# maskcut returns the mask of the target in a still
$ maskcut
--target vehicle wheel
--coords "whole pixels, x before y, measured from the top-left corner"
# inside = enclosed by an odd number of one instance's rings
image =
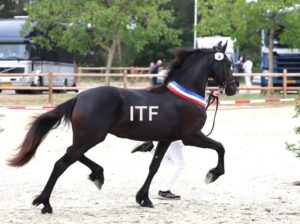
[[[68,80],[66,78],[64,81],[64,87],[68,87]],[[66,93],[68,91],[66,90],[61,90],[61,93]]]
[[[72,87],[76,87],[77,86],[75,82],[72,86]],[[76,88],[75,93],[78,93],[80,91],[77,89]]]
[[[66,91],[64,90],[53,90],[54,93],[66,93]],[[67,79],[66,78],[64,81],[64,85],[62,86],[67,87],[68,85]]]
[[[31,90],[15,90],[16,94],[31,94]]]
[[[34,94],[41,94],[42,92],[42,90],[30,90],[29,93]],[[40,78],[39,81],[37,85],[33,84],[31,86],[33,87],[42,86],[42,82]]]

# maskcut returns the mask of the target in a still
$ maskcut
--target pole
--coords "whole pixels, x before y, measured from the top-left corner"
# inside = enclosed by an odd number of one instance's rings
[[[283,93],[285,99],[287,96],[287,69],[284,69],[283,72]]]
[[[123,88],[128,88],[127,74],[127,70],[124,70],[123,73]]]
[[[48,73],[48,103],[51,105],[53,105],[53,73],[54,72],[50,71]]]
[[[194,43],[193,48],[196,49],[196,43],[197,33],[196,29],[197,23],[197,12],[198,4],[198,0],[195,0],[194,3]]]

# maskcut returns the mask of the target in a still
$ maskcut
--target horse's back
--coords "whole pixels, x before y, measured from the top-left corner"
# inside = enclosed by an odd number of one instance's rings
[[[83,116],[89,116],[92,118],[101,116],[106,118],[113,117],[116,119],[122,115],[126,111],[128,111],[124,109],[125,104],[130,105],[137,101],[146,98],[142,96],[144,96],[147,91],[145,90],[130,90],[122,88],[106,86],[102,86],[104,87],[99,87],[87,90],[81,93],[77,97],[76,104],[74,108],[74,113],[79,113]]]
[[[99,87],[87,90],[81,93],[77,96],[77,101],[76,106],[79,107],[84,110],[88,110],[97,108],[100,106],[105,106],[109,107],[112,106],[118,102],[118,99],[120,95],[119,90],[120,89],[113,87],[105,86],[103,87]]]

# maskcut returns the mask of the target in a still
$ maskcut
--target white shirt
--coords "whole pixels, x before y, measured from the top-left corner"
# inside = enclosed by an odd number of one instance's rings
[[[243,64],[243,68],[245,73],[252,73],[252,69],[253,65],[252,61],[248,60],[246,60]]]

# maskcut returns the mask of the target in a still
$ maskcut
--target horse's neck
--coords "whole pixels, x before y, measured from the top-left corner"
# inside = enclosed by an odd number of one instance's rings
[[[190,69],[190,71],[186,72],[178,77],[178,80],[174,80],[176,81],[186,89],[187,89],[196,93],[204,97],[205,97],[206,87],[208,79],[208,71],[207,66],[203,64],[204,65],[200,66],[196,69]]]

